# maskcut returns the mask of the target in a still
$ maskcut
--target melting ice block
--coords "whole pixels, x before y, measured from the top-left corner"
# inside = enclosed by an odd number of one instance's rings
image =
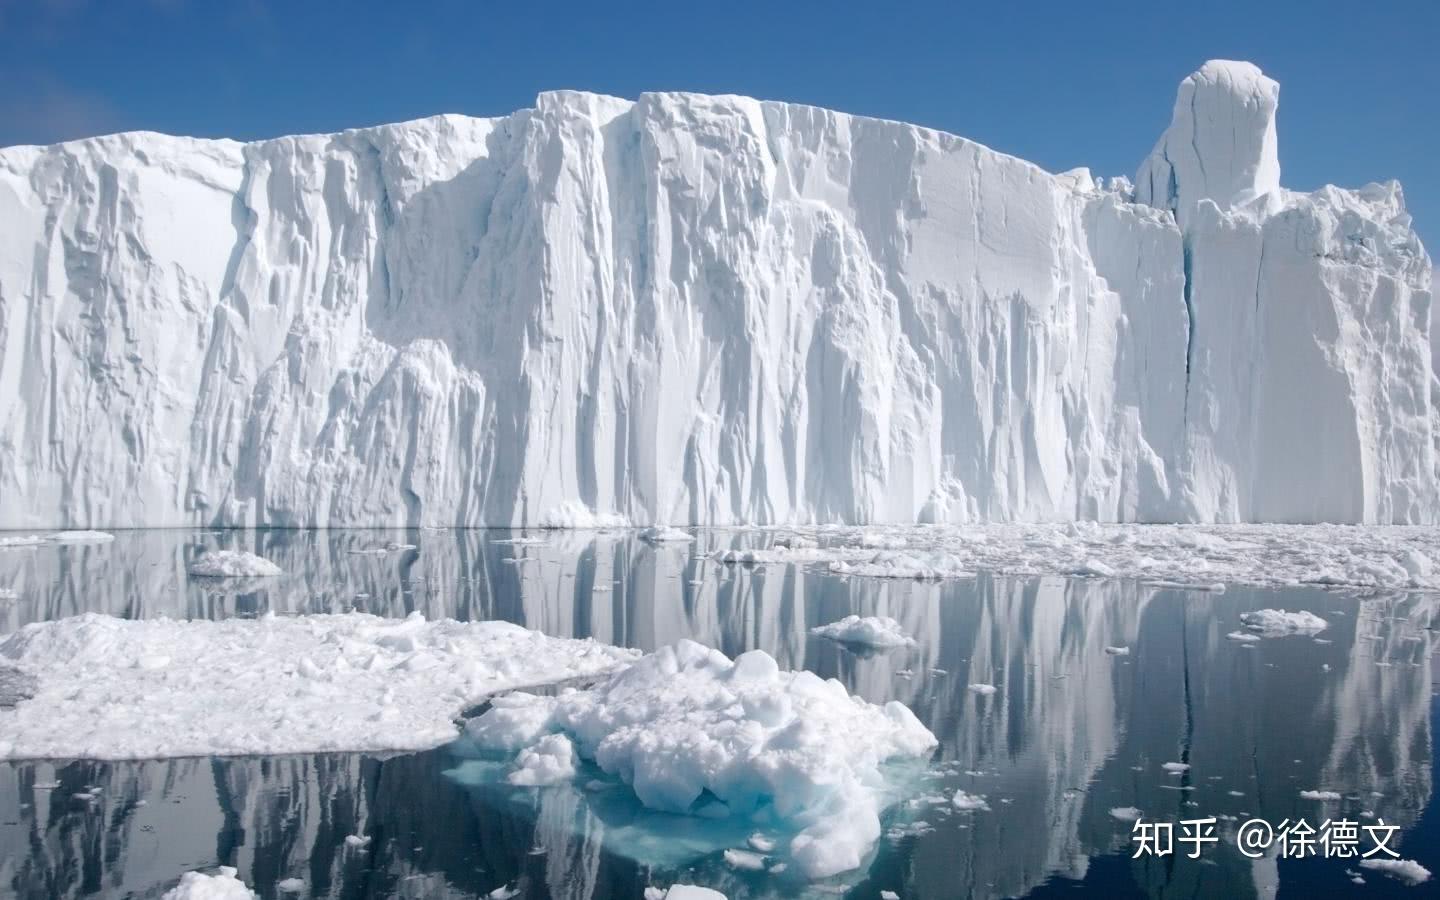
[[[579,755],[630,785],[644,806],[671,813],[769,820],[793,833],[785,853],[805,875],[817,879],[858,867],[880,836],[879,814],[887,791],[884,763],[927,756],[937,739],[898,701],[877,706],[850,695],[839,681],[825,680],[807,671],[783,672],[764,651],[750,651],[733,659],[688,640],[660,650],[591,688],[551,697],[512,694],[466,727],[482,748],[510,751],[521,747],[518,763],[522,772],[556,733],[571,738]]]

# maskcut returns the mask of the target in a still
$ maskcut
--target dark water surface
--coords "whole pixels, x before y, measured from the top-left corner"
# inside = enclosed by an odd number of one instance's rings
[[[625,791],[508,788],[459,744],[415,755],[341,754],[106,763],[81,761],[0,763],[0,895],[27,898],[158,897],[187,870],[232,864],[263,897],[276,897],[281,879],[303,879],[302,897],[474,897],[508,885],[527,897],[637,898],[646,885],[685,881],[715,886],[731,896],[971,897],[1060,896],[1236,897],[1434,895],[1437,882],[1411,888],[1346,860],[1245,859],[1229,837],[1238,821],[1378,817],[1403,827],[1395,842],[1403,854],[1440,873],[1433,726],[1440,714],[1432,652],[1437,596],[1341,594],[1309,589],[1194,592],[1091,579],[993,579],[929,584],[836,578],[819,567],[729,567],[693,557],[699,550],[769,542],[765,534],[705,531],[696,545],[653,547],[624,534],[558,533],[534,547],[502,543],[505,532],[121,532],[112,544],[0,550],[0,584],[19,598],[0,601],[0,631],[93,610],[128,617],[222,617],[357,609],[383,615],[509,620],[553,635],[582,636],[649,650],[688,636],[732,655],[760,647],[786,666],[837,678],[867,700],[906,702],[942,742],[920,792],[984,794],[990,811],[955,814],[948,805],[901,804],[885,814],[887,833],[867,870],[819,887],[733,870],[694,824],[638,811]],[[1131,859],[1130,825],[1110,813],[1125,806],[1162,820],[1220,816],[1220,841],[1201,856]],[[807,632],[851,613],[896,617],[919,643],[890,654],[856,655]],[[257,584],[206,585],[186,577],[186,562],[204,546],[242,547],[276,561],[288,574]],[[1288,637],[1247,645],[1226,639],[1243,612],[1264,607],[1311,610],[1331,622],[1319,639]],[[351,553],[391,539],[418,547],[382,556]],[[1299,797],[1309,789],[1337,790],[1345,799],[1327,804]],[[975,681],[999,687],[989,698],[966,690]],[[1189,763],[1183,776],[1164,772],[1165,762]]]

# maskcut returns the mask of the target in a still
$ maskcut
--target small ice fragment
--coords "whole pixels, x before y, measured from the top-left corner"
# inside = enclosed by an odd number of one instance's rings
[[[1267,609],[1240,614],[1240,618],[1247,628],[1266,638],[1300,635],[1312,636],[1326,629],[1329,625],[1325,620],[1307,611],[1289,612],[1283,609]]]
[[[185,873],[176,886],[163,894],[161,900],[255,900],[258,896],[237,878],[237,869],[227,866],[218,866],[216,874],[210,875],[195,871]]]
[[[765,867],[765,861],[762,855],[752,851],[740,849],[726,849],[723,854],[726,863],[733,868],[744,871],[763,871]]]
[[[230,550],[210,550],[197,557],[190,565],[188,571],[192,576],[223,578],[257,577],[274,577],[282,574],[282,570],[271,561],[246,551]]]
[[[1109,814],[1114,818],[1120,821],[1131,822],[1138,820],[1142,814],[1141,810],[1135,807],[1116,807],[1109,810]]]
[[[770,853],[776,848],[776,842],[772,839],[758,833],[749,836],[747,840],[748,845],[753,849],[762,853]]]
[[[996,694],[997,689],[994,685],[983,683],[972,683],[967,686],[968,691],[985,696]]]
[[[968,793],[963,790],[957,790],[952,798],[951,803],[957,810],[966,811],[989,811],[990,807],[983,796]]]
[[[346,845],[353,848],[362,848],[368,845],[371,841],[372,837],[368,835],[352,834],[346,836],[345,841]]]
[[[1162,769],[1171,774],[1180,774],[1188,771],[1191,768],[1189,764],[1174,762],[1167,762],[1162,765]]]
[[[1127,646],[1108,646],[1103,649],[1106,654],[1117,656],[1128,656],[1130,653],[1130,648]]]
[[[299,893],[305,888],[305,882],[299,878],[291,877],[279,881],[276,886],[279,891],[283,893]]]
[[[1414,886],[1429,881],[1432,872],[1414,860],[1398,859],[1371,858],[1361,860],[1359,864],[1362,868],[1372,869],[1401,881],[1410,886]]]
[[[676,884],[672,886],[664,895],[664,900],[728,900],[725,894],[713,889],[691,885]]]
[[[838,621],[811,629],[811,633],[837,642],[880,648],[889,648],[914,644],[913,640],[895,619],[881,616],[863,617],[852,614]]]
[[[893,891],[887,890],[882,890],[880,893],[881,900],[899,900],[899,894]]]
[[[1321,801],[1338,801],[1342,799],[1338,792],[1326,790],[1302,790],[1299,794],[1301,799]]]

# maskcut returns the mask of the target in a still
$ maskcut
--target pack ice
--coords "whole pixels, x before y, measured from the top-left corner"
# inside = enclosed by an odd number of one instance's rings
[[[1431,270],[1395,183],[1297,194],[1279,186],[1275,83],[1247,63],[1211,62],[1182,82],[1171,122],[1135,179],[1094,180],[1085,169],[1056,175],[951,134],[790,104],[686,94],[645,94],[633,102],[571,91],[541,94],[535,107],[493,120],[445,116],[396,125],[246,144],[133,133],[0,153],[0,528],[213,525],[432,525],[894,523],[1017,520],[1434,522],[1440,518]]]

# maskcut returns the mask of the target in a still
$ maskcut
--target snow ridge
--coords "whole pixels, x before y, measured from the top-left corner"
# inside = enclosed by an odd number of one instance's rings
[[[1440,515],[1430,262],[1415,235],[1397,183],[1296,194],[1279,187],[1275,83],[1248,64],[1211,62],[1182,84],[1173,122],[1136,179],[1099,183],[1083,170],[1056,175],[948,133],[791,104],[665,92],[630,101],[576,92],[542,93],[534,108],[490,120],[447,115],[396,125],[243,144],[134,133],[0,153],[0,528],[203,525],[612,527],[626,525],[1114,520],[1434,523]]]

